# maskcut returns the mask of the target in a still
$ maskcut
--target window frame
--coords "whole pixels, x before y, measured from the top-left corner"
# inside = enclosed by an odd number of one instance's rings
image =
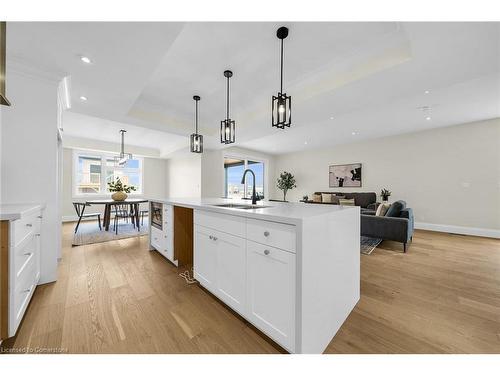
[[[268,183],[267,182],[269,179],[269,172],[268,168],[269,164],[269,160],[261,157],[256,157],[252,155],[237,153],[228,152],[224,152],[222,156],[222,161],[221,165],[222,171],[222,197],[229,199],[233,199],[226,196],[226,183],[224,167],[224,159],[226,158],[239,159],[244,161],[244,170],[248,169],[248,160],[252,161],[262,163],[264,167],[263,180],[264,200],[269,199]],[[244,198],[247,194],[247,185],[245,182],[244,189]]]
[[[89,150],[73,149],[72,166],[72,198],[94,198],[98,199],[103,198],[109,198],[112,193],[101,190],[107,188],[106,179],[106,173],[108,169],[106,165],[106,160],[118,155],[117,153],[103,152],[93,151]],[[78,193],[77,183],[78,165],[78,158],[84,156],[95,158],[100,158],[101,160],[100,193]],[[140,188],[137,192],[132,191],[129,195],[138,198],[143,197],[144,193],[144,157],[135,156],[132,158],[139,161],[140,179]]]

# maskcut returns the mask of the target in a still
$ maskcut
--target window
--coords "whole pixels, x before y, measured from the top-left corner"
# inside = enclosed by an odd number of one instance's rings
[[[264,177],[265,167],[263,161],[258,161],[242,158],[234,158],[228,156],[224,158],[224,196],[227,198],[246,199],[251,198],[253,189],[253,178],[248,173],[244,184],[241,184],[241,180],[245,169],[251,169],[255,174],[256,179],[255,183],[257,196],[263,199],[265,194],[264,183]]]
[[[130,160],[122,167],[115,166],[112,154],[99,154],[75,151],[74,156],[74,187],[73,191],[76,196],[81,195],[106,195],[110,193],[108,189],[108,182],[115,181],[118,176],[124,184],[135,186],[137,190],[129,194],[142,194],[142,170],[143,160],[140,158],[135,158]]]

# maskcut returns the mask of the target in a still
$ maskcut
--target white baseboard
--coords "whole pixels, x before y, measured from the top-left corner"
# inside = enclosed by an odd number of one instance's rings
[[[495,238],[500,238],[500,230],[483,228],[468,227],[451,225],[438,224],[415,222],[415,229],[419,229],[433,231],[449,233],[476,236]]]

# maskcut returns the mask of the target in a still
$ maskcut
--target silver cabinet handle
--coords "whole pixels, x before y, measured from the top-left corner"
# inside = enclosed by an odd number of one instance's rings
[[[40,235],[42,234],[39,233],[35,234],[35,236],[42,236]]]
[[[270,253],[270,251],[266,249],[265,251],[264,249],[264,254],[267,255],[271,254]]]
[[[26,224],[27,227],[31,227],[34,226],[30,223]]]
[[[27,252],[29,253],[25,253],[22,255],[26,256],[30,256],[34,253]]]
[[[37,216],[37,218],[42,219],[44,217],[42,216]]]
[[[268,237],[270,235],[269,231],[265,231],[264,234],[265,237]]]
[[[29,288],[24,290],[20,293],[29,293],[31,290],[31,288]]]
[[[213,237],[213,240],[216,241],[217,241],[218,238],[217,237]]]
[[[211,235],[209,235],[209,239],[213,240],[214,237]]]

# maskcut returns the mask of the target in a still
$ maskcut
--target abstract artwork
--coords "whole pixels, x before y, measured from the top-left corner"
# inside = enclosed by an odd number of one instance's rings
[[[362,166],[360,162],[355,164],[335,165],[331,165],[329,168],[329,187],[361,187],[362,178],[361,171]]]

